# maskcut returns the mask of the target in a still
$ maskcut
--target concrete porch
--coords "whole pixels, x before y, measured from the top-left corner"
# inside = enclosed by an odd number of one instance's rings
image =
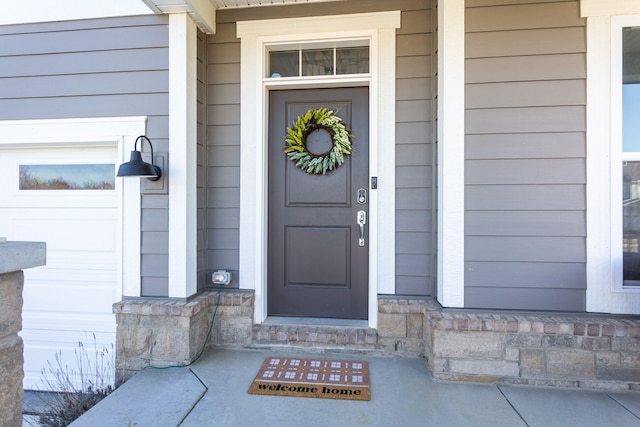
[[[576,425],[589,426],[640,426],[640,392],[612,392],[570,389],[525,387],[508,385],[437,382],[432,379],[423,360],[412,358],[389,358],[357,355],[327,354],[322,357],[341,359],[365,359],[369,362],[372,396],[370,401],[359,401],[252,395],[246,392],[265,358],[282,353],[275,351],[212,349],[192,367],[159,370],[146,368],[71,425],[77,427],[148,425],[177,426],[248,426],[252,425],[279,426],[325,426],[334,425],[351,426],[428,425],[451,426],[542,426],[546,427]],[[295,353],[303,357],[309,354]]]
[[[200,294],[188,301],[137,299],[124,301],[114,305],[118,326],[116,352],[117,381],[121,383],[148,365],[162,367],[187,364],[202,351],[215,311],[215,319],[206,347],[292,351],[350,353],[370,356],[423,358],[435,379],[442,380],[631,391],[640,391],[640,318],[632,316],[612,316],[584,314],[516,313],[444,309],[433,299],[378,297],[378,329],[355,324],[301,324],[268,322],[260,325],[253,325],[253,293],[233,291],[211,291]]]

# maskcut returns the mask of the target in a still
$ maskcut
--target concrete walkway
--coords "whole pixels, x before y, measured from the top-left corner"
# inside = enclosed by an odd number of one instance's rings
[[[272,426],[323,426],[466,426],[541,426],[590,426],[625,427],[640,426],[640,392],[609,392],[509,386],[488,384],[440,383],[432,380],[423,360],[415,359],[385,358],[340,354],[321,355],[323,358],[368,360],[369,364],[372,397],[370,401],[355,401],[291,397],[249,395],[247,391],[266,356],[293,356],[293,353],[270,351],[211,350],[191,368],[147,369],[139,373],[75,422],[71,427],[128,426]],[[294,354],[301,357],[317,357],[317,354]]]

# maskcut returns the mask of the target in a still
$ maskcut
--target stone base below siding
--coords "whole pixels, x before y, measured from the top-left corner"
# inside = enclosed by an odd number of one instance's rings
[[[427,334],[425,341],[427,362],[435,378],[445,380],[459,380],[547,386],[574,387],[616,390],[640,390],[640,318],[627,316],[608,317],[597,315],[534,315],[442,310],[435,301],[425,305],[424,320]]]
[[[117,323],[116,352],[116,383],[121,384],[138,371],[148,366],[166,367],[187,365],[197,357],[209,345],[232,347],[246,346],[250,343],[254,301],[253,292],[204,292],[187,301],[164,299],[135,298],[116,303],[113,307]],[[211,321],[215,310],[215,322],[211,328]],[[210,327],[211,333],[208,342],[207,338]]]
[[[389,297],[380,296],[378,306],[378,329],[350,327],[263,324],[253,325],[254,297],[252,293],[237,291],[210,292],[200,294],[188,301],[137,299],[127,300],[113,305],[117,320],[116,369],[119,383],[146,366],[186,365],[199,355],[206,340],[212,316],[217,307],[215,319],[208,345],[221,347],[266,348],[293,350],[364,352],[383,356],[424,357],[436,379],[625,390],[640,390],[640,318],[619,316],[557,315],[551,316],[444,310],[432,299]]]

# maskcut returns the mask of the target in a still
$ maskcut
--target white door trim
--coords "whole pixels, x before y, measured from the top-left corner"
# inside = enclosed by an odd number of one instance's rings
[[[370,85],[370,175],[378,177],[378,189],[370,192],[369,326],[377,328],[377,294],[395,294],[395,108],[388,108],[395,104],[395,34],[400,25],[400,11],[388,12],[237,22],[237,34],[241,41],[241,110],[240,245],[239,252],[240,288],[255,290],[255,323],[262,323],[267,317],[266,287],[267,283],[267,144],[268,91],[288,88]],[[267,47],[271,44],[291,42],[307,43],[330,40],[355,39],[368,39],[370,46],[370,73],[360,78],[297,78],[296,82],[276,81],[265,78]]]
[[[136,137],[145,134],[146,124],[146,117],[115,117],[111,118],[51,119],[43,120],[22,120],[0,121],[0,146],[25,147],[30,146],[60,144],[97,145],[108,145],[117,146],[119,159],[127,162],[129,153],[133,148]],[[141,289],[140,282],[140,211],[141,201],[139,180],[117,179],[116,190],[120,197],[117,235],[118,249],[118,298],[121,299],[123,295],[130,296],[140,296]]]

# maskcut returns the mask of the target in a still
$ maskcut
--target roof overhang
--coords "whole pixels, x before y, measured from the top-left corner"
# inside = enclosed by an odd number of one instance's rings
[[[209,34],[215,33],[216,25],[216,9],[230,9],[248,7],[275,6],[278,5],[295,4],[314,3],[332,1],[337,0],[142,0],[143,3],[156,13],[189,13],[202,31]]]
[[[211,34],[215,33],[216,25],[216,7],[213,0],[142,0],[150,9],[156,13],[189,13],[200,29],[207,34]]]

